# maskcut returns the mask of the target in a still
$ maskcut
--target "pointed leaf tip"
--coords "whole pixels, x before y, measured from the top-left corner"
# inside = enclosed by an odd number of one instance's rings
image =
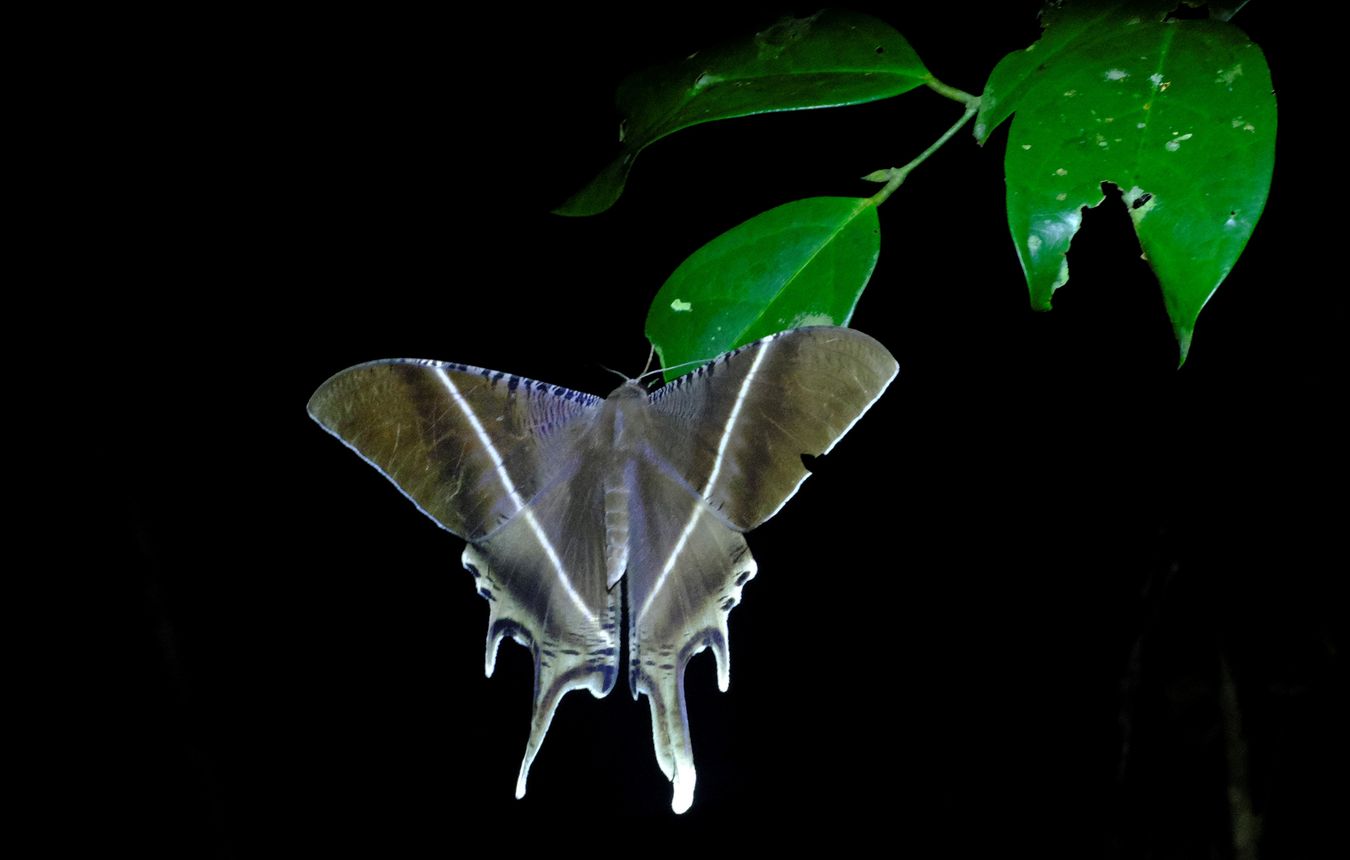
[[[1049,307],[1051,294],[1068,280],[1067,250],[1081,223],[1081,208],[1099,205],[1104,181],[1120,187],[1146,259],[1157,276],[1184,363],[1199,313],[1240,256],[1263,209],[1273,173],[1276,109],[1269,73],[1262,51],[1234,26],[1210,21],[1160,21],[1159,3],[1116,2],[1103,5],[1082,4],[1058,11],[1035,49],[1005,57],[986,87],[985,109],[997,105],[998,114],[981,116],[987,131],[1015,111],[1005,156],[1008,219],[1035,308]]]

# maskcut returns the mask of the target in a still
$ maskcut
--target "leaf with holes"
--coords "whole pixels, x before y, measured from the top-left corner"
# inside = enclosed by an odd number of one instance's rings
[[[1040,43],[999,63],[987,85],[976,135],[986,138],[993,125],[1015,112],[1005,159],[1008,220],[1036,309],[1049,309],[1053,292],[1068,281],[1067,250],[1080,225],[1082,208],[1097,206],[1104,198],[1102,182],[1121,188],[1145,256],[1158,278],[1184,363],[1198,314],[1240,256],[1264,207],[1273,171],[1276,109],[1268,68],[1261,50],[1233,25],[1207,21],[1159,21],[1155,4],[1117,4],[1108,10],[1072,8],[1055,16]]]
[[[621,153],[595,179],[555,211],[564,215],[593,215],[608,209],[620,196],[633,161],[646,146],[676,131],[705,122],[769,112],[850,105],[900,95],[926,83],[931,77],[906,39],[883,21],[857,13],[826,9],[805,19],[786,18],[748,39],[708,51],[696,52],[684,60],[643,71],[627,79],[619,88],[617,102],[624,119],[620,128]]]
[[[980,144],[984,144],[994,129],[1018,110],[1022,100],[1039,88],[1045,70],[1051,65],[1064,62],[1087,44],[1106,33],[1118,34],[1121,27],[1133,20],[1158,22],[1176,5],[1175,0],[1152,0],[1146,3],[1135,0],[1104,0],[1092,4],[1081,1],[1066,8],[1046,7],[1042,14],[1042,22],[1045,32],[1039,40],[1024,50],[1011,53],[1004,57],[990,74],[982,94],[973,133]]]
[[[879,226],[875,206],[870,199],[821,197],[794,201],[754,217],[715,238],[685,260],[658,291],[647,317],[646,333],[661,358],[667,382],[693,369],[679,365],[703,360],[780,331],[810,325],[846,325],[876,263],[879,252]]]

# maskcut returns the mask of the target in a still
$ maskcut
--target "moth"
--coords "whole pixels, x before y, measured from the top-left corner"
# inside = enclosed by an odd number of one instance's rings
[[[485,671],[491,677],[500,640],[509,637],[533,653],[535,677],[529,734],[515,792],[524,796],[527,776],[562,696],[579,688],[603,698],[614,687],[620,668],[621,620],[627,624],[629,690],[649,697],[657,762],[673,786],[672,809],[680,814],[692,805],[695,776],[684,695],[684,670],[691,657],[709,647],[715,654],[719,689],[729,687],[728,615],[757,569],[743,535],[776,514],[809,475],[801,456],[827,454],[879,397],[899,372],[893,356],[869,335],[845,328],[817,327],[786,331],[741,347],[652,392],[631,379],[603,398],[499,372],[439,361],[396,359],[370,362],[341,371],[322,385],[307,404],[312,418],[390,479],[423,513],[468,543],[461,559],[489,607]]]

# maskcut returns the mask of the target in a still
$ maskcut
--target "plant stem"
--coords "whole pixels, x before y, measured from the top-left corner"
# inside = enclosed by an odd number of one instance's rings
[[[954,87],[950,86],[931,76],[925,82],[928,87],[939,94],[956,101],[969,105],[973,102],[977,102],[978,98]]]
[[[979,97],[966,96],[966,109],[961,118],[921,154],[901,168],[891,168],[887,171],[878,171],[868,177],[878,179],[887,175],[886,183],[871,199],[874,205],[880,205],[904,182],[909,172],[923,162],[949,140],[957,131],[974,117],[979,108]]]

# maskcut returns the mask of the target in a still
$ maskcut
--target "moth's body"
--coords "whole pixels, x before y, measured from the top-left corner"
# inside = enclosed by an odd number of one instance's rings
[[[642,432],[651,423],[645,413],[647,392],[635,380],[628,380],[613,391],[606,399],[598,420],[600,431],[597,436],[610,438],[610,445],[604,475],[606,582],[610,589],[619,581],[626,569],[629,556],[629,507],[632,502],[629,489],[640,451]],[[605,452],[596,452],[601,457]]]
[[[683,672],[690,657],[707,647],[714,651],[721,690],[730,682],[726,620],[756,568],[742,534],[775,514],[807,476],[799,455],[826,453],[882,392],[898,370],[892,357],[870,337],[845,329],[797,329],[750,344],[652,393],[627,380],[603,400],[559,387],[461,365],[413,360],[375,362],[343,371],[318,390],[309,406],[314,418],[383,472],[430,517],[468,542],[462,558],[490,607],[485,670],[491,675],[499,642],[508,635],[534,653],[536,671],[533,720],[516,790],[523,796],[528,770],[563,694],[582,687],[599,698],[612,690],[618,671],[620,600],[626,597],[630,691],[649,696],[658,763],[676,786],[672,807],[682,813],[692,801],[694,774],[683,691]]]

